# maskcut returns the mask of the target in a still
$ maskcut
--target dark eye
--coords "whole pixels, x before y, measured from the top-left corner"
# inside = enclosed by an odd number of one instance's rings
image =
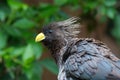
[[[52,33],[53,31],[54,30],[49,30],[49,33]]]

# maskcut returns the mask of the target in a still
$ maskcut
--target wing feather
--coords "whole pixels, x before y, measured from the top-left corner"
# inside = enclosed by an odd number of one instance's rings
[[[115,60],[110,57],[108,57],[109,56],[111,56],[111,54],[110,50],[109,50],[105,47],[106,46],[102,47],[103,45],[102,43],[100,47],[100,43],[99,46],[95,43],[86,41],[78,43],[74,46],[77,46],[77,51],[73,55],[69,56],[65,63],[65,71],[67,72],[67,76],[68,75],[74,76],[73,79],[74,80],[74,78],[77,78],[79,80],[112,80],[112,79],[116,80],[120,80],[120,64],[119,59],[112,54],[112,55],[113,58],[114,56]],[[72,54],[71,52],[70,54]],[[105,56],[107,55],[107,57]]]

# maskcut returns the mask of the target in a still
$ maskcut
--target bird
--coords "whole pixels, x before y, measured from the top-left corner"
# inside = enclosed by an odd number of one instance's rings
[[[80,30],[81,25],[80,22],[80,18],[78,17],[72,17],[68,19],[62,21],[52,22],[42,28],[42,32],[37,35],[35,39],[36,42],[41,42],[49,49],[51,54],[55,61],[58,66],[59,70],[58,75],[58,80],[120,80],[120,59],[115,56],[107,46],[106,44],[98,40],[96,40],[93,38],[79,38],[78,35],[81,31]]]

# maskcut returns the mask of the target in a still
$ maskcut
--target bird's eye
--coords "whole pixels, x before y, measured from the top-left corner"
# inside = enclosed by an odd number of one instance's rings
[[[49,30],[49,33],[52,33],[53,31],[54,30]]]

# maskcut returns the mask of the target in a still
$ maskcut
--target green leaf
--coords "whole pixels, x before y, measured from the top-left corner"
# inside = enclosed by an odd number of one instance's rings
[[[107,11],[107,16],[112,19],[115,17],[116,11],[114,8],[108,8]]]
[[[3,21],[5,20],[6,16],[4,12],[2,11],[0,11],[0,20]]]
[[[93,9],[95,9],[97,7],[98,3],[94,1],[88,1],[87,3],[86,1],[85,7],[92,10]]]
[[[42,53],[43,50],[42,45],[35,43],[31,45],[33,46],[32,47],[34,51],[34,54],[37,60],[38,59],[41,57]]]
[[[13,51],[10,52],[12,57],[17,57],[23,54],[23,53],[25,49],[24,47],[19,47],[21,48],[16,47],[18,48],[14,48]]]
[[[8,68],[12,68],[14,65],[15,67],[15,65],[12,60],[10,56],[8,55],[7,54],[4,58],[5,66]]]
[[[23,18],[18,20],[12,25],[15,27],[22,29],[29,29],[35,26],[35,23],[32,21],[25,18]]]
[[[10,46],[11,47],[6,47],[8,48],[4,49],[4,56],[2,56],[6,59],[11,59],[11,54],[10,54],[14,49],[14,47]]]
[[[33,65],[29,68],[25,68],[24,71],[27,76],[29,80],[41,80],[42,76],[43,69],[41,65],[40,66],[40,62],[37,62],[33,63]]]
[[[0,49],[4,48],[7,44],[7,39],[8,37],[6,33],[4,33],[1,29],[0,32]]]
[[[44,8],[43,9],[39,15],[41,18],[46,18],[47,20],[50,16],[55,15],[55,12],[56,14],[59,10],[59,7],[55,6],[57,7],[50,5]]]
[[[41,61],[41,64],[53,73],[56,74],[58,74],[58,68],[54,61],[51,59],[43,59],[45,60]]]
[[[115,5],[117,1],[115,0],[103,0],[105,5],[109,7],[112,6],[114,6]]]
[[[63,5],[69,1],[67,0],[54,0],[54,4],[58,5],[59,6]]]
[[[33,61],[34,57],[34,52],[31,44],[28,44],[22,57],[22,59],[25,65],[26,64],[31,63]]]
[[[1,58],[6,52],[4,50],[0,50],[0,60]]]
[[[15,37],[20,37],[22,34],[20,30],[12,26],[5,26],[3,27],[7,34],[12,36]]]
[[[9,5],[11,9],[16,10],[21,9],[25,10],[29,7],[27,5],[18,1],[14,0],[7,0],[8,4]]]
[[[115,21],[115,26],[112,30],[112,35],[118,40],[120,40],[120,14],[117,14],[114,21]]]
[[[41,8],[45,8],[49,6],[51,4],[45,3],[40,3],[39,6]]]

